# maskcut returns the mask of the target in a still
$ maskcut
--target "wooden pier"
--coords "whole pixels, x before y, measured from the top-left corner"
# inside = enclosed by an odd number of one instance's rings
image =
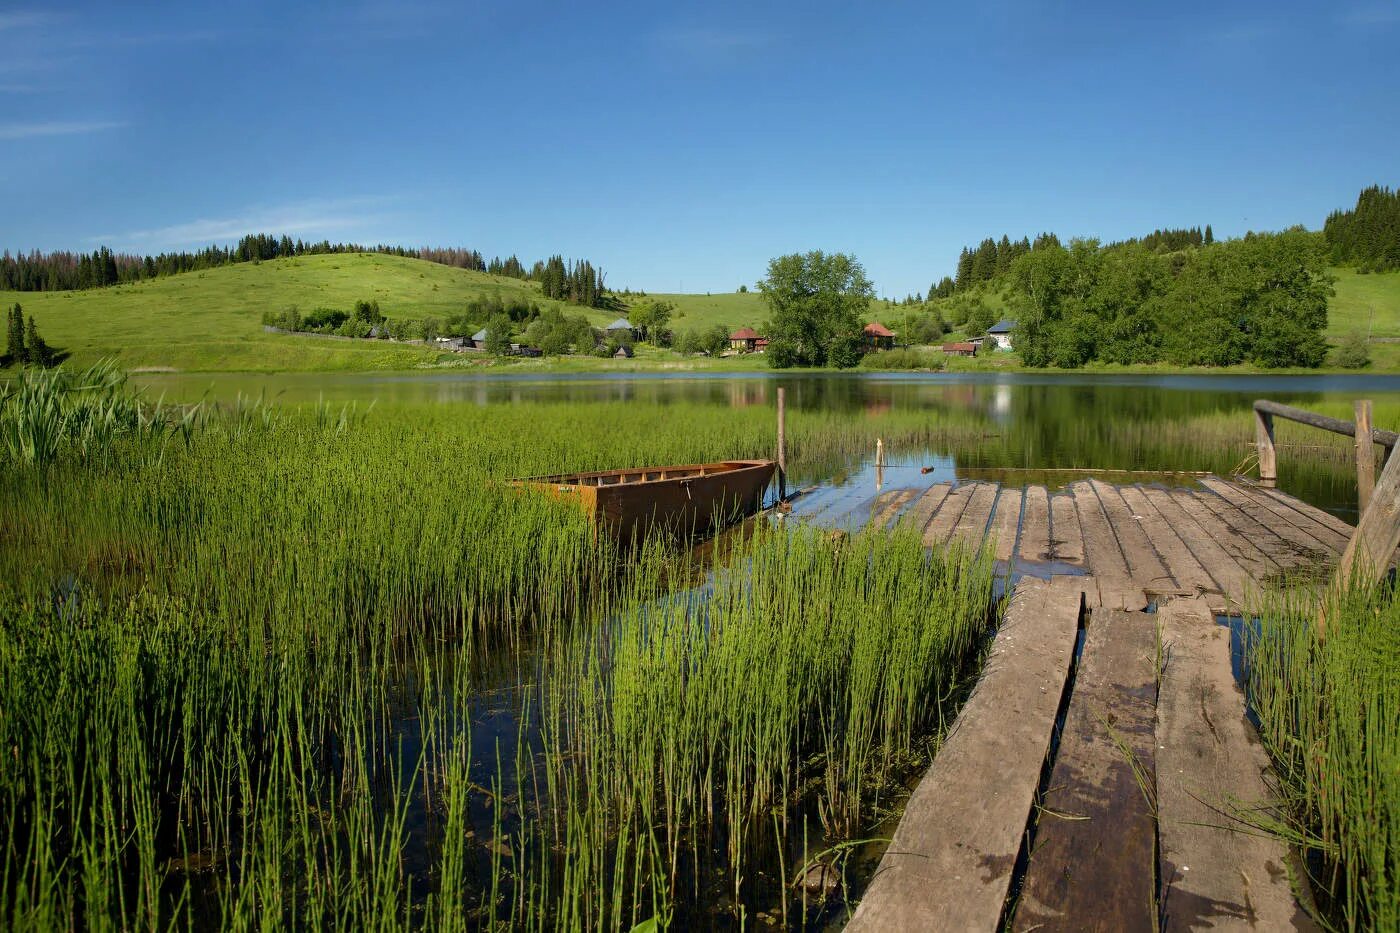
[[[932,547],[989,542],[1015,586],[983,676],[911,799],[849,928],[855,930],[1069,930],[1316,929],[1299,899],[1308,894],[1287,846],[1258,829],[1274,817],[1267,755],[1246,716],[1245,698],[1232,673],[1231,630],[1216,617],[1248,611],[1265,586],[1325,583],[1334,571],[1355,529],[1327,513],[1257,482],[1208,476],[1149,476],[1097,474],[1059,486],[983,480],[871,491],[832,489],[794,504],[791,517],[834,528],[910,526]]]

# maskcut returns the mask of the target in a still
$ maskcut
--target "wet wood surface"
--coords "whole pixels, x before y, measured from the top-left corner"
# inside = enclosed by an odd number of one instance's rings
[[[1092,612],[1054,767],[1036,822],[1029,865],[1011,925],[1014,930],[1065,931],[1147,931],[1155,928],[1154,815],[1156,677],[1155,672],[1156,632],[1149,614],[1100,609]]]
[[[1258,828],[1282,817],[1266,779],[1271,763],[1246,716],[1245,696],[1232,675],[1229,628],[1217,624],[1205,600],[1185,599],[1168,602],[1158,614],[1163,649],[1156,726],[1158,828],[1163,929],[1170,931],[1223,929],[1310,930],[1317,928],[1296,902],[1290,883],[1290,854],[1286,845]]]
[[[1081,594],[1073,587],[1026,578],[1018,587],[995,640],[983,675],[927,773],[913,793],[871,885],[847,929],[862,931],[926,930],[995,930],[1002,912],[1070,666],[1081,610]]]
[[[1109,483],[1098,475],[1060,487],[982,480],[883,490],[876,508],[873,490],[820,506],[822,517],[863,504],[877,522],[915,529],[930,548],[989,540],[1002,570],[1017,584],[985,674],[913,796],[851,925],[852,929],[1017,930],[1316,929],[1291,889],[1287,847],[1245,829],[1240,806],[1268,815],[1268,758],[1244,712],[1244,698],[1232,675],[1229,628],[1215,624],[1215,614],[1242,612],[1266,586],[1315,582],[1333,573],[1354,528],[1284,493],[1245,480],[1208,477],[1165,483],[1125,474]],[[1075,623],[1081,601],[1088,613],[1082,656],[1073,658]],[[1065,721],[1058,745],[1051,738],[1057,706]],[[1400,497],[1381,482],[1376,497]]]

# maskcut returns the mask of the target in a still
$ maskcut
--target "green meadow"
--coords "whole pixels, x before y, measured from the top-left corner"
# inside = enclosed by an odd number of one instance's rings
[[[36,320],[48,343],[71,352],[74,365],[86,365],[109,357],[128,370],[163,369],[196,372],[239,371],[366,371],[483,364],[483,360],[452,355],[414,344],[265,333],[262,314],[295,306],[304,313],[318,307],[348,309],[358,300],[376,300],[389,318],[445,317],[462,312],[468,301],[492,295],[524,297],[549,307],[534,283],[395,256],[366,253],[320,255],[238,264],[102,289],[70,292],[0,293],[0,305],[21,304]],[[1400,274],[1363,275],[1341,268],[1331,304],[1328,337],[1334,343],[1353,332],[1370,333],[1373,370],[1399,369],[1400,329]],[[710,294],[655,294],[627,297],[620,312],[560,305],[567,313],[581,313],[600,328],[642,301],[663,300],[675,304],[672,329],[761,327],[768,315],[760,294],[752,291]],[[763,360],[699,360],[643,346],[636,360],[559,359],[508,364],[536,369],[623,369],[686,368],[751,369]],[[891,367],[1015,368],[1016,357],[998,355],[983,361],[946,361],[938,352],[904,360],[870,361]],[[879,299],[871,304],[870,318],[896,322],[907,309]],[[1005,296],[989,291],[981,298],[996,312],[1006,311]]]

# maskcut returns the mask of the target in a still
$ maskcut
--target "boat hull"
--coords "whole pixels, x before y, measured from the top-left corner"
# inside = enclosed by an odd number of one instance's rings
[[[560,475],[518,480],[517,486],[541,490],[563,500],[577,502],[601,526],[628,547],[642,540],[656,527],[679,537],[702,536],[761,508],[763,496],[777,465],[769,460],[739,460],[722,462]]]

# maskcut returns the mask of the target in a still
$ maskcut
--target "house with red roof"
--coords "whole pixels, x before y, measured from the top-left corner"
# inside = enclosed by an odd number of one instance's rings
[[[888,350],[893,349],[895,334],[881,323],[877,321],[866,325],[863,330],[863,334],[867,347],[874,350]]]
[[[768,341],[757,333],[753,328],[745,327],[733,332],[730,336],[730,343],[731,349],[743,352],[754,352],[760,348],[760,343],[765,349]]]

